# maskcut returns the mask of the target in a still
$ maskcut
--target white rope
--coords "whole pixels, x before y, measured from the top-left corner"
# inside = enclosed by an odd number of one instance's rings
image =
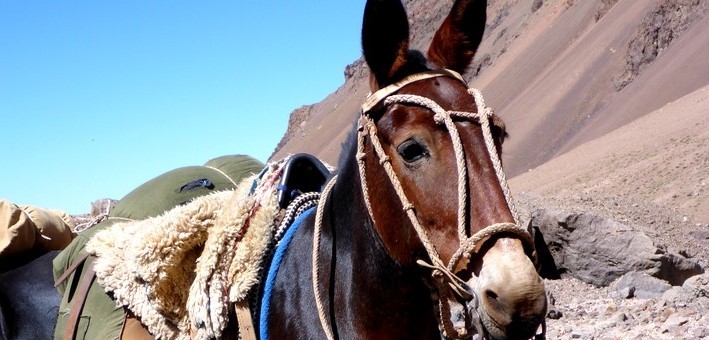
[[[92,227],[106,220],[114,220],[126,222],[130,222],[134,221],[133,219],[118,217],[109,216],[109,210],[100,214],[95,217],[90,221],[77,225],[74,230],[75,233],[79,233]]]
[[[215,167],[209,166],[204,166],[210,169],[214,170],[222,175],[228,179],[234,186],[235,187],[237,187],[237,183],[229,176],[226,173],[219,169]]]
[[[528,233],[517,226],[518,218],[500,161],[497,152],[491,132],[490,121],[492,117],[492,111],[485,106],[480,91],[471,88],[468,92],[473,95],[478,109],[477,113],[457,111],[448,111],[429,98],[409,94],[391,95],[384,100],[384,105],[390,105],[395,103],[416,105],[424,107],[430,110],[434,113],[433,119],[439,124],[444,124],[451,137],[457,164],[458,180],[458,226],[459,248],[449,262],[447,267],[451,272],[463,256],[474,250],[476,243],[500,232],[509,231],[522,237],[524,242],[527,242]],[[481,124],[486,147],[507,204],[515,220],[515,223],[498,223],[487,227],[468,238],[465,228],[467,217],[465,205],[468,196],[467,189],[467,168],[461,139],[452,117],[476,120]],[[377,135],[376,126],[371,117],[366,115],[366,126],[376,153],[385,169],[418,235],[431,258],[441,259],[429,239],[425,231],[416,218],[414,207],[408,200],[387,156],[384,152]],[[360,173],[364,173],[361,165]]]
[[[376,221],[373,212],[369,198],[369,193],[368,188],[366,184],[366,174],[364,170],[366,166],[365,163],[366,152],[365,154],[365,141],[364,134],[366,134],[369,128],[368,126],[369,122],[366,121],[366,117],[362,116],[360,121],[360,125],[358,128],[358,147],[357,151],[356,158],[358,162],[360,177],[360,181],[361,189],[363,194],[366,207],[373,224],[376,225]]]
[[[492,162],[509,208],[513,215],[516,224],[520,223],[519,215],[515,205],[514,200],[508,185],[505,174],[503,170],[501,162],[499,158],[491,132],[490,122],[488,118],[481,121],[483,131],[483,135],[485,139],[487,149],[491,157]],[[472,88],[468,90],[474,97],[479,112],[484,110],[487,117],[493,117],[493,113],[491,109],[485,106],[484,99],[481,92],[477,89]]]
[[[313,230],[312,270],[312,282],[317,310],[320,321],[328,340],[334,340],[334,334],[329,322],[328,323],[327,311],[324,306],[323,302],[324,298],[319,286],[319,263],[320,241],[321,232],[324,210],[329,194],[337,179],[337,175],[335,175],[328,183],[323,190],[316,211],[316,218]]]
[[[365,139],[368,135],[377,156],[392,184],[412,225],[429,256],[431,264],[420,261],[420,265],[432,269],[432,276],[440,290],[444,280],[461,297],[468,293],[465,288],[467,284],[460,279],[452,272],[463,257],[469,257],[475,250],[479,243],[496,234],[506,232],[518,236],[525,245],[533,246],[533,241],[527,231],[518,226],[519,219],[497,152],[491,131],[490,122],[494,117],[491,109],[486,107],[481,92],[476,89],[469,89],[469,93],[474,97],[478,112],[447,111],[431,99],[417,95],[405,94],[394,95],[401,87],[416,81],[437,76],[451,76],[465,83],[461,76],[453,71],[437,72],[433,71],[408,77],[371,95],[362,107],[362,123],[358,132],[358,146],[357,157],[363,194],[368,211],[374,221],[374,216],[370,201],[366,182]],[[419,222],[413,204],[409,201],[385,151],[380,143],[375,122],[367,113],[383,100],[385,106],[395,103],[419,105],[432,111],[434,121],[439,124],[444,124],[451,137],[457,164],[458,178],[458,226],[459,248],[453,255],[446,267],[424,229]],[[465,207],[468,196],[467,189],[467,167],[461,139],[452,117],[475,120],[480,123],[486,147],[507,204],[514,219],[514,223],[496,223],[488,226],[468,237],[465,229],[467,214]],[[454,327],[450,319],[445,317],[450,311],[440,310],[443,331],[450,337],[454,328],[461,337],[467,330]],[[444,295],[449,293],[439,292]]]
[[[361,108],[364,114],[374,108],[380,102],[401,88],[406,85],[420,80],[443,76],[451,77],[459,80],[465,84],[465,79],[458,73],[454,71],[446,69],[441,69],[439,70],[431,70],[410,75],[395,83],[389,85],[367,96]]]

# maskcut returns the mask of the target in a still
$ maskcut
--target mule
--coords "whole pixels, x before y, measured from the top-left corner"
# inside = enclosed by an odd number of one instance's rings
[[[365,104],[358,125],[344,149],[338,166],[339,174],[322,195],[318,213],[309,215],[294,235],[275,279],[269,310],[262,336],[273,338],[404,338],[408,339],[449,337],[466,338],[475,333],[494,339],[534,337],[543,322],[546,311],[545,287],[535,268],[533,244],[528,234],[517,226],[508,189],[500,167],[499,155],[505,135],[504,126],[485,106],[478,91],[471,91],[460,76],[470,64],[484,33],[487,1],[457,0],[433,39],[425,57],[421,52],[409,50],[409,27],[405,9],[399,0],[371,0],[366,3],[362,31],[363,56],[371,71],[370,84],[372,93]]]
[[[0,274],[0,339],[48,339],[52,337],[61,298],[53,284],[52,269],[52,259],[57,255],[58,251],[50,251],[25,265],[10,271]]]

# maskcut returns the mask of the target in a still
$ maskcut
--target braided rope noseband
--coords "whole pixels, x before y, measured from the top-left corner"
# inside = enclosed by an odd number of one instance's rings
[[[370,218],[375,219],[369,198],[365,172],[365,137],[369,135],[374,149],[398,196],[406,213],[429,256],[430,264],[422,260],[416,261],[419,265],[430,268],[440,296],[440,322],[445,335],[449,337],[456,336],[464,337],[468,334],[465,325],[454,325],[450,319],[451,305],[444,300],[453,300],[448,288],[459,297],[467,301],[475,300],[475,294],[468,284],[452,272],[463,258],[469,258],[481,242],[498,233],[511,233],[518,237],[527,246],[533,249],[533,240],[527,231],[518,226],[519,220],[492,136],[490,122],[498,123],[491,109],[485,106],[482,95],[479,90],[471,88],[467,91],[474,97],[478,112],[448,111],[429,98],[410,94],[393,94],[406,85],[420,80],[445,76],[455,78],[468,85],[459,73],[449,70],[435,70],[409,76],[370,95],[362,106],[361,124],[359,128],[357,156],[362,188]],[[371,110],[381,103],[386,106],[396,103],[420,106],[429,109],[434,113],[433,118],[436,123],[444,125],[451,136],[455,153],[458,173],[458,236],[461,243],[446,267],[426,232],[419,222],[413,205],[408,199],[386,153],[379,140],[376,123],[370,115]],[[496,223],[486,227],[468,238],[465,228],[467,219],[466,202],[468,197],[466,180],[468,171],[463,148],[453,117],[474,120],[481,125],[486,146],[507,204],[515,219],[515,223]],[[478,317],[473,322],[481,335]],[[477,301],[472,301],[475,306]]]

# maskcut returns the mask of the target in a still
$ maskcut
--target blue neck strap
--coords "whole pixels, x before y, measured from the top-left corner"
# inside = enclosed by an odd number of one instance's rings
[[[298,216],[288,229],[275,250],[264,285],[263,293],[259,318],[259,338],[263,340],[268,340],[268,318],[270,310],[270,301],[279,267],[289,245],[302,222],[308,215],[312,214],[316,207],[312,207]]]

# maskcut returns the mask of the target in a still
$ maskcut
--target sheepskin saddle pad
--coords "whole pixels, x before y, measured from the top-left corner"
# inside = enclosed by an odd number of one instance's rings
[[[218,338],[227,325],[230,304],[247,299],[251,288],[258,283],[260,266],[274,238],[275,223],[279,212],[277,201],[277,183],[287,159],[268,165],[261,175],[244,179],[234,191],[218,192],[197,198],[185,205],[179,206],[159,216],[140,221],[118,223],[95,235],[86,246],[87,251],[96,257],[95,268],[97,279],[103,288],[114,297],[118,306],[124,306],[136,315],[154,336],[160,339]]]

